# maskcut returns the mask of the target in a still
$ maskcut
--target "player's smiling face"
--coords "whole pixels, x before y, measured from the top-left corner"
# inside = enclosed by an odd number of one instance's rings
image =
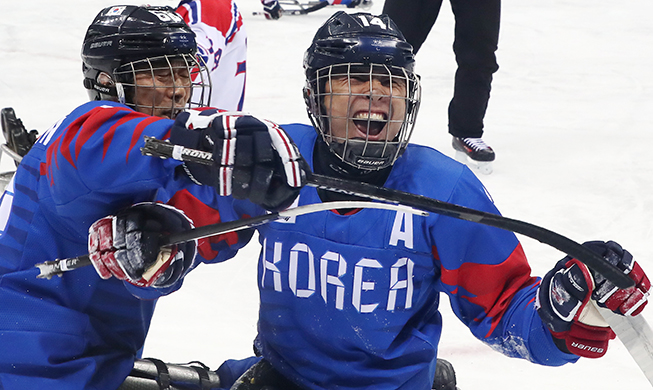
[[[367,139],[371,141],[393,140],[398,133],[403,123],[406,111],[406,84],[404,78],[386,75],[372,75],[370,80],[369,71],[367,74],[335,76],[326,83],[324,105],[330,117],[330,132],[333,137],[343,139]]]
[[[134,100],[137,111],[150,115],[166,118],[174,118],[176,114],[184,109],[191,96],[191,81],[188,69],[186,65],[176,64],[169,66],[166,64],[161,66],[155,66],[151,69],[137,71],[135,74],[135,93]]]

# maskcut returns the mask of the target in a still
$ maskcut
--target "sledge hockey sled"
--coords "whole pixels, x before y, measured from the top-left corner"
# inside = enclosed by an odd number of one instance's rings
[[[175,364],[165,363],[160,360],[152,358],[139,359],[134,362],[134,366],[130,374],[125,380],[118,390],[158,390],[162,389],[171,390],[200,390],[220,388],[220,381],[218,375],[203,364],[199,362],[191,362],[187,364]]]
[[[5,142],[0,147],[0,161],[2,161],[3,154],[9,156],[17,167],[21,161],[23,156],[27,154],[38,137],[38,132],[35,130],[27,131],[19,118],[16,117],[13,107],[3,108],[0,112],[0,121]],[[4,191],[5,186],[9,183],[16,170],[12,170],[0,173],[0,192]]]

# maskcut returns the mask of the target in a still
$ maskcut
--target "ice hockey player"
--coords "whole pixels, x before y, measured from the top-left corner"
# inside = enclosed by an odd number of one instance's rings
[[[326,211],[268,223],[257,227],[262,247],[258,270],[260,305],[256,350],[262,358],[233,385],[232,390],[271,389],[432,389],[442,325],[440,294],[446,294],[457,317],[482,341],[505,354],[552,367],[576,361],[581,357],[597,358],[604,355],[613,333],[605,323],[588,322],[591,299],[621,315],[638,315],[646,305],[650,282],[630,253],[614,242],[593,241],[585,244],[634,280],[636,286],[622,291],[578,261],[566,256],[543,279],[533,276],[518,238],[508,231],[433,214],[426,217],[388,210],[352,209],[345,212]],[[305,98],[312,125],[283,125],[314,172],[405,191],[492,213],[499,213],[482,184],[468,168],[430,148],[408,143],[420,102],[420,87],[411,47],[387,15],[337,12],[319,28],[304,58],[306,78]],[[170,142],[213,153],[214,162],[234,158],[232,178],[256,175],[257,168],[250,168],[249,134],[262,134],[274,123],[205,111],[204,117],[181,113],[171,131]],[[248,187],[232,186],[233,198],[229,208],[218,198],[213,206],[225,220],[263,214],[265,210],[240,197],[253,196]],[[353,199],[350,195],[304,187],[294,205]],[[209,183],[224,172],[224,167],[184,163],[187,173],[200,183]],[[90,230],[101,242],[124,241],[121,230]],[[109,271],[133,265],[124,259],[106,257]],[[223,131],[232,136],[207,142],[206,136]],[[243,236],[223,238],[228,245],[242,244]],[[89,248],[96,264],[98,248]],[[205,205],[212,204],[198,192]],[[106,254],[115,250],[108,244]],[[135,223],[136,231],[145,225]]]
[[[184,20],[195,34],[199,54],[205,63],[210,77],[211,91],[202,97],[198,96],[193,98],[196,102],[201,98],[206,99],[201,103],[209,106],[234,111],[241,111],[244,107],[246,76],[247,37],[241,14],[233,0],[182,0],[176,11]],[[20,158],[26,154],[36,140],[39,133],[35,130],[27,131],[13,109],[9,107],[2,109],[2,127],[6,142],[4,149],[7,154],[11,153],[17,165]],[[0,192],[13,175],[11,171],[0,173]],[[197,88],[195,93],[202,93]]]
[[[195,187],[179,163],[142,156],[142,136],[169,137],[175,118],[181,110],[203,106],[202,99],[210,93],[207,69],[198,57],[194,34],[180,16],[170,7],[122,6],[103,8],[88,28],[82,47],[84,84],[92,101],[78,107],[41,135],[23,159],[0,201],[0,386],[2,390],[43,389],[116,389],[128,375],[143,346],[157,298],[180,287],[182,276],[193,267],[197,245],[194,241],[173,246],[160,253],[152,237],[191,228],[192,224],[184,215],[168,205],[156,206],[150,204],[161,190],[175,194],[177,188]],[[33,265],[47,260],[79,256],[89,252],[89,227],[98,220],[96,226],[118,230],[128,241],[110,243],[121,248],[115,253],[94,252],[99,257],[115,256],[125,268],[111,268],[114,274],[122,273],[120,278],[103,279],[108,271],[104,268],[79,270],[50,280],[37,278],[38,271]],[[258,137],[257,147],[275,160],[253,164],[261,171],[283,177],[286,167],[298,164],[284,149],[276,152],[267,133]],[[278,180],[273,188],[266,188],[264,183],[255,183],[264,192],[255,199],[270,208],[281,207],[292,202],[300,189]],[[162,263],[140,263],[132,258],[152,252]],[[216,246],[215,261],[229,257],[234,249],[226,248],[223,255]],[[242,186],[250,186],[249,178],[240,177],[232,182]],[[113,226],[105,224],[107,215],[118,215]],[[90,245],[107,245],[106,241],[95,241],[91,234]],[[292,185],[301,186],[301,176],[296,176]],[[274,136],[284,135],[280,129],[274,129]],[[216,193],[216,189],[205,186],[204,190]],[[146,252],[131,252],[134,246]],[[222,190],[229,190],[230,181]],[[144,266],[150,273],[144,276]]]

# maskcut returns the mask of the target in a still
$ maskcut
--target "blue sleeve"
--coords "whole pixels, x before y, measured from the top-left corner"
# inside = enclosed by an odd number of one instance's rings
[[[109,102],[90,102],[79,107],[42,135],[20,164],[7,192],[0,199],[0,327],[0,381],[5,387],[63,389],[75,388],[96,389],[117,388],[128,374],[144,343],[157,297],[179,286],[164,290],[140,289],[113,278],[102,280],[92,267],[81,268],[51,279],[38,279],[35,264],[50,260],[73,257],[87,253],[88,228],[95,221],[138,202],[156,200],[159,193],[180,191],[192,185],[183,175],[177,176],[178,162],[143,156],[140,151],[145,135],[166,139],[173,121],[140,114],[120,104]]]
[[[540,279],[531,275],[531,270],[520,243],[512,232],[476,223],[441,216],[434,229],[434,236],[438,237],[436,256],[441,265],[441,288],[449,295],[452,308],[461,321],[467,325],[476,337],[507,356],[524,358],[539,364],[555,366],[576,361],[579,357],[561,352],[554,344],[550,333],[533,307]],[[448,202],[499,215],[498,211],[483,186],[468,169],[464,169]]]
[[[103,217],[109,215],[138,202],[154,200],[158,191],[176,182],[187,183],[184,177],[175,177],[175,167],[181,164],[171,158],[166,160],[144,156],[140,150],[144,143],[144,135],[162,139],[166,138],[174,121],[146,115],[112,102],[90,102],[73,111],[54,131],[39,138],[39,144],[46,148],[40,163],[47,180],[42,180],[40,193],[45,195],[39,200],[48,206],[44,210],[58,220],[59,228],[72,239],[85,241],[90,224]],[[167,289],[139,288],[125,282],[126,289],[141,299],[154,299],[178,289],[181,283]]]
[[[39,139],[39,143],[43,142],[46,150],[41,162],[41,167],[47,178],[41,185],[50,187],[40,193],[49,192],[53,210],[70,233],[85,240],[88,227],[96,220],[137,202],[153,199],[157,190],[164,187],[174,180],[175,167],[180,163],[171,159],[165,160],[143,156],[140,149],[143,145],[143,136],[166,138],[173,121],[145,115],[119,105],[90,103],[79,108],[70,115],[55,132]],[[79,220],[87,222],[80,225]]]

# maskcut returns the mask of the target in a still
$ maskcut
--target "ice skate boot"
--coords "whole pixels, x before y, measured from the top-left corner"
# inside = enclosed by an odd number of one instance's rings
[[[436,365],[436,371],[432,387],[433,390],[457,390],[457,385],[455,373],[454,369],[451,363],[446,360],[438,358]]]
[[[456,151],[455,159],[460,162],[468,165],[483,174],[488,174],[492,173],[492,163],[495,158],[495,154],[492,148],[487,145],[481,138],[467,138],[453,137],[452,144],[453,147]]]

